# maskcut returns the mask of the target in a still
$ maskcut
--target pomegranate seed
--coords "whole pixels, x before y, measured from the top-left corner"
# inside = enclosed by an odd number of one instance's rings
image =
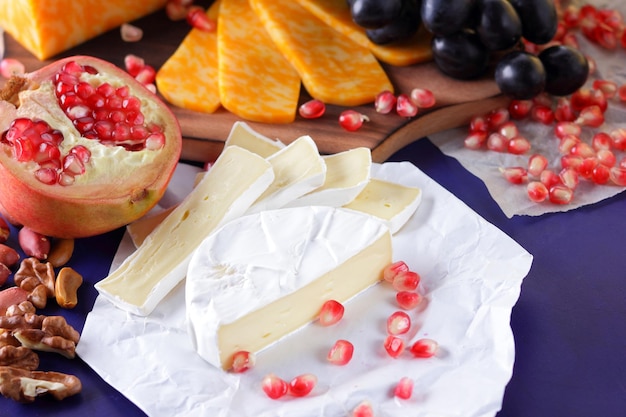
[[[590,89],[586,88],[581,88],[574,92],[570,97],[570,103],[572,107],[575,111],[580,111],[584,108],[592,104],[592,102]]]
[[[508,109],[504,108],[498,108],[488,113],[486,118],[489,128],[492,130],[496,129],[503,124],[509,120],[510,116]]]
[[[386,266],[383,270],[383,279],[388,282],[393,282],[394,278],[400,273],[409,271],[408,265],[403,261],[397,261]]]
[[[545,170],[548,164],[548,161],[546,157],[540,154],[534,154],[529,158],[528,165],[528,170],[527,168],[528,173],[534,177],[539,177],[541,173]]]
[[[288,391],[291,395],[298,397],[303,397],[309,394],[313,390],[317,383],[317,377],[313,374],[308,373],[306,374],[298,375],[289,382],[289,386]]]
[[[529,141],[525,137],[519,136],[509,140],[507,144],[507,148],[508,152],[512,154],[519,155],[526,153],[531,149],[531,145]]]
[[[464,146],[469,149],[477,150],[480,149],[487,138],[487,132],[481,131],[477,131],[469,134],[464,140]]]
[[[572,106],[569,98],[565,97],[559,97],[557,101],[556,107],[554,111],[554,119],[560,122],[572,122],[576,119],[576,115]]]
[[[353,344],[346,340],[341,339],[336,341],[329,351],[327,355],[327,360],[331,363],[335,365],[343,366],[350,362],[353,356],[354,350]]]
[[[595,151],[606,150],[611,149],[612,145],[612,140],[610,135],[604,132],[598,132],[593,135],[592,140],[592,146]]]
[[[535,105],[531,110],[531,119],[546,125],[549,125],[553,123],[555,119],[555,116],[553,111],[550,107],[542,105]]]
[[[506,152],[508,148],[508,142],[509,140],[499,133],[495,132],[490,134],[487,138],[487,148],[492,151],[499,152]]]
[[[595,127],[599,127],[603,124],[605,120],[604,115],[601,110],[599,106],[595,105],[591,105],[586,107],[582,109],[575,123],[577,123],[583,126]]]
[[[573,197],[573,190],[564,185],[555,185],[549,189],[549,201],[555,204],[564,205],[568,204],[572,201]]]
[[[582,163],[577,167],[577,171],[579,174],[581,176],[588,179],[591,179],[593,170],[599,162],[596,157],[590,157],[582,159]]]
[[[63,159],[63,168],[64,172],[69,173],[75,176],[83,174],[85,172],[85,168],[83,163],[77,155],[71,154],[67,154]]]
[[[561,154],[570,154],[572,149],[579,143],[582,142],[578,136],[567,134],[559,142],[558,149]]]
[[[530,181],[527,186],[527,194],[530,200],[534,202],[542,202],[546,200],[548,196],[548,189],[542,182],[538,181]]]
[[[26,71],[25,66],[22,62],[16,59],[12,58],[5,58],[0,61],[0,75],[5,78],[9,78],[13,76],[20,76],[24,75]]]
[[[390,335],[386,337],[384,343],[384,347],[388,355],[393,358],[397,358],[403,353],[405,348],[405,344],[403,340],[396,336]]]
[[[507,181],[514,184],[521,184],[527,182],[528,176],[527,170],[522,167],[509,167],[505,168],[500,168],[501,172]]]
[[[618,166],[620,167],[614,167],[610,168],[609,173],[610,180],[615,184],[618,185],[622,186],[626,186],[626,167]]]
[[[413,103],[419,108],[431,108],[436,104],[436,100],[433,92],[427,89],[419,88],[413,88],[410,94],[410,97]]]
[[[388,334],[395,335],[399,335],[407,333],[410,329],[411,325],[411,320],[408,314],[402,311],[396,311],[388,317],[387,322],[387,330]]]
[[[604,165],[608,167],[611,167],[615,165],[617,161],[617,159],[615,155],[611,150],[607,149],[600,149],[599,151],[598,149],[596,156],[600,164]]]
[[[414,383],[412,379],[408,377],[402,377],[394,389],[394,396],[404,400],[410,399],[412,395]]]
[[[41,182],[45,184],[51,185],[57,183],[58,177],[57,170],[53,168],[39,168],[35,173],[35,177]]]
[[[553,104],[553,98],[548,94],[544,92],[535,96],[532,100],[533,104],[536,106],[542,106],[546,107],[551,108]]]
[[[287,394],[289,388],[287,382],[282,379],[274,374],[270,373],[264,377],[261,384],[263,390],[269,398],[273,399],[277,399],[282,397]]]
[[[69,186],[75,183],[75,177],[71,173],[65,172],[61,172],[58,177],[58,183],[63,186]]]
[[[596,184],[606,184],[610,179],[610,167],[603,164],[598,164],[592,169],[591,180]]]
[[[618,150],[622,151],[626,151],[626,128],[619,128],[610,132],[609,135],[611,138],[612,147]]]
[[[592,85],[593,89],[599,90],[603,93],[606,98],[614,98],[617,93],[618,85],[613,81],[606,80],[600,79],[594,80]]]
[[[408,95],[404,94],[399,94],[397,98],[396,105],[396,110],[397,114],[403,117],[408,117],[406,118],[414,117],[418,112],[418,107],[413,103]]]
[[[575,155],[568,154],[561,157],[561,166],[564,168],[572,168],[578,171],[583,163],[583,158],[580,157]]]
[[[470,120],[470,124],[469,128],[470,132],[488,132],[489,130],[489,126],[488,122],[486,118],[481,116],[475,116]]]
[[[570,154],[584,158],[595,157],[596,153],[593,147],[585,142],[580,141],[574,145],[570,150]]]
[[[418,305],[421,300],[421,296],[419,293],[411,291],[400,291],[396,293],[396,301],[398,305],[402,308],[406,310],[410,310],[414,308]]]
[[[185,5],[175,0],[167,0],[165,7],[165,11],[168,18],[173,21],[179,21],[185,19],[187,15],[188,6]]]
[[[143,36],[143,30],[136,26],[129,23],[123,23],[120,27],[120,31],[121,39],[126,42],[137,42],[141,40]]]
[[[415,291],[417,288],[421,279],[420,275],[415,272],[411,271],[402,271],[397,274],[394,278],[392,282],[393,288],[397,291]]]
[[[577,37],[575,33],[569,32],[563,36],[562,40],[562,44],[568,46],[572,47],[572,48],[580,50],[579,42]],[[592,73],[591,71],[590,74]]]
[[[597,105],[603,113],[605,112],[608,107],[608,102],[606,97],[602,91],[600,90],[591,90],[591,104],[593,105]]]
[[[134,77],[137,76],[143,67],[146,65],[144,59],[136,55],[132,54],[127,54],[124,59],[125,68],[128,73]]]
[[[369,401],[365,400],[360,403],[352,410],[351,417],[374,417],[374,414],[373,409]]]
[[[298,110],[301,117],[308,119],[318,118],[324,115],[326,108],[325,103],[320,100],[312,99],[300,105]]]
[[[519,130],[517,126],[514,122],[510,121],[508,121],[501,125],[498,129],[498,133],[509,139],[511,139],[519,135]]]
[[[232,362],[231,371],[235,373],[242,373],[254,367],[256,360],[254,353],[246,351],[238,351],[233,354]]]
[[[581,126],[570,121],[560,121],[555,126],[555,135],[561,139],[568,135],[572,135],[578,137],[580,137],[582,130]]]
[[[617,94],[621,102],[626,102],[626,84],[619,86]],[[626,31],[625,32],[626,34]]]
[[[145,64],[141,69],[135,77],[137,81],[145,85],[151,84],[155,81],[156,75],[156,70],[150,65]]]
[[[199,30],[207,32],[214,32],[217,27],[216,23],[213,19],[209,18],[204,9],[200,6],[190,6],[187,11],[186,18],[187,22],[193,27]]]
[[[519,120],[527,117],[530,113],[533,104],[531,100],[512,100],[509,105],[508,110],[511,118]]]
[[[339,117],[339,122],[340,126],[346,130],[351,132],[356,131],[361,128],[364,122],[369,121],[369,118],[365,115],[354,110],[349,109],[342,112]]]
[[[560,179],[561,177],[562,184],[572,190],[576,189],[579,183],[579,178],[578,174],[576,170],[568,167],[563,169],[559,174]]]
[[[438,349],[438,343],[431,339],[427,338],[423,338],[418,340],[411,346],[410,351],[415,357],[422,358],[428,358],[433,357],[436,353]]]
[[[545,170],[541,173],[540,178],[540,182],[546,186],[549,189],[554,186],[558,184],[561,184],[561,180],[558,174],[551,170]]]
[[[578,26],[580,18],[580,11],[578,6],[569,4],[565,9],[562,17],[562,21],[567,28],[575,28]]]
[[[626,168],[626,156],[622,158],[619,164],[619,167],[624,168]]]
[[[391,91],[386,90],[376,95],[375,102],[374,101],[376,112],[383,114],[387,114],[396,108],[396,104],[397,100],[395,96]]]
[[[21,137],[16,139],[13,143],[13,150],[14,156],[18,161],[23,162],[31,161],[35,154],[35,149],[33,144],[30,140],[26,138]]]
[[[340,321],[344,314],[344,306],[339,302],[335,300],[327,300],[322,306],[321,310],[319,314],[319,323],[323,326],[329,326],[334,324]]]

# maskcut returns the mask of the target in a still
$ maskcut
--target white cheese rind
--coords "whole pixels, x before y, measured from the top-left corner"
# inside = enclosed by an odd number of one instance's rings
[[[274,181],[247,212],[248,214],[257,213],[261,211],[281,208],[297,198],[321,186],[324,182],[326,174],[326,165],[313,139],[309,136],[302,136],[285,147],[267,158],[272,166],[275,176]]]
[[[263,158],[242,148],[233,146],[226,149],[196,187],[170,215],[151,232],[137,250],[106,278],[95,285],[100,294],[118,307],[138,315],[148,315],[165,296],[184,278],[192,253],[202,240],[223,224],[242,215],[273,181],[274,177],[271,165]]]
[[[283,143],[277,140],[273,140],[255,131],[245,122],[237,121],[233,125],[224,145],[225,147],[232,146],[238,146],[248,150],[261,156],[267,158],[285,147]]]
[[[327,168],[325,181],[322,186],[287,204],[285,207],[295,207],[311,205],[321,205],[335,207],[340,207],[349,203],[354,200],[367,184],[370,178],[372,161],[370,149],[362,147],[356,148],[330,155],[323,156]]]
[[[221,350],[220,329],[226,326],[232,326],[240,320],[254,321],[257,333],[264,334],[274,333],[272,343],[284,327],[289,332],[310,322],[314,317],[300,318],[300,322],[295,322],[293,308],[271,316],[254,316],[262,309],[296,295],[303,296],[299,291],[312,289],[316,282],[355,260],[357,267],[341,273],[310,294],[304,294],[306,301],[300,306],[318,311],[324,301],[336,297],[343,302],[381,279],[383,267],[391,261],[391,236],[385,224],[374,217],[338,208],[313,206],[266,211],[231,221],[205,240],[194,253],[188,269],[186,284],[186,300],[187,314],[193,346],[202,358],[217,367],[226,366],[225,358],[230,353]],[[245,332],[238,332],[245,338]]]

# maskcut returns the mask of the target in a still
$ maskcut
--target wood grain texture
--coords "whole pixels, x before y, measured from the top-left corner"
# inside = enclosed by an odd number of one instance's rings
[[[372,103],[354,108],[368,116],[370,120],[358,132],[348,132],[342,129],[338,123],[339,114],[346,108],[329,105],[325,114],[321,119],[307,120],[297,116],[295,122],[286,124],[249,123],[252,128],[269,137],[276,138],[288,143],[303,135],[310,135],[316,142],[321,152],[327,154],[362,146],[372,149],[373,160],[383,162],[400,149],[412,142],[434,133],[466,124],[472,115],[485,113],[507,103],[507,99],[499,94],[498,88],[491,77],[470,81],[460,81],[449,78],[439,72],[432,62],[404,67],[384,66],[397,92],[409,93],[413,87],[429,88],[437,98],[437,106],[410,119],[393,114],[381,115],[376,112]],[[79,54],[92,55],[109,61],[123,68],[125,55],[130,53],[142,56],[148,63],[158,69],[171,55],[190,30],[186,22],[172,22],[166,16],[164,10],[160,11],[132,23],[144,29],[144,38],[138,43],[127,43],[121,40],[119,30],[115,29],[61,54],[52,59]],[[170,106],[180,123],[184,139],[182,159],[202,162],[214,160],[221,151],[233,123],[240,119],[221,108],[214,113],[207,114]],[[40,61],[13,40],[9,35],[5,34],[5,56],[20,59],[26,66],[27,71],[32,71],[52,61]],[[310,99],[304,88],[300,98],[300,104]],[[200,2],[207,6],[211,2]]]

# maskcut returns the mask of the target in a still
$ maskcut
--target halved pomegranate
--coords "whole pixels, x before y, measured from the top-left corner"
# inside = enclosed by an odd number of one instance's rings
[[[178,161],[182,146],[181,134],[177,120],[163,102],[123,70],[110,63],[89,56],[74,56],[57,61],[32,73],[10,79],[0,94],[0,212],[13,223],[26,226],[44,235],[61,238],[73,238],[90,236],[113,230],[139,218],[157,203],[165,191]]]

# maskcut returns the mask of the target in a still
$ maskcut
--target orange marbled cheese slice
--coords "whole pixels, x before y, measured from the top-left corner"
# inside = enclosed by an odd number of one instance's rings
[[[0,4],[0,26],[18,42],[39,59],[44,60],[73,47],[122,24],[139,18],[155,11],[163,7],[167,0],[143,0],[139,1],[115,0],[1,0]]]
[[[176,50],[157,72],[156,83],[159,91],[168,102],[176,106],[198,112],[209,113],[215,112],[220,107],[220,99],[218,85],[218,65],[217,32],[208,32],[193,28]],[[207,11],[209,18],[218,21],[220,0],[216,0]]]
[[[385,45],[378,45],[370,41],[366,34],[365,29],[356,24],[352,19],[350,10],[345,0],[295,0],[320,19],[341,33],[347,36],[357,43],[371,50],[378,59],[391,65],[404,66],[432,60],[431,41],[432,37],[422,25],[416,34],[407,40]]]
[[[218,28],[218,75],[220,99],[223,107],[239,117],[252,121],[271,123],[289,123],[295,119],[301,84],[298,74],[275,45],[247,0],[221,0]]]
[[[300,75],[303,85],[311,96],[326,103],[345,106],[355,106],[372,102],[377,94],[384,90],[393,91],[393,87],[381,65],[369,50],[341,34],[317,18],[297,2],[292,0],[250,0],[251,5],[276,44]]]

